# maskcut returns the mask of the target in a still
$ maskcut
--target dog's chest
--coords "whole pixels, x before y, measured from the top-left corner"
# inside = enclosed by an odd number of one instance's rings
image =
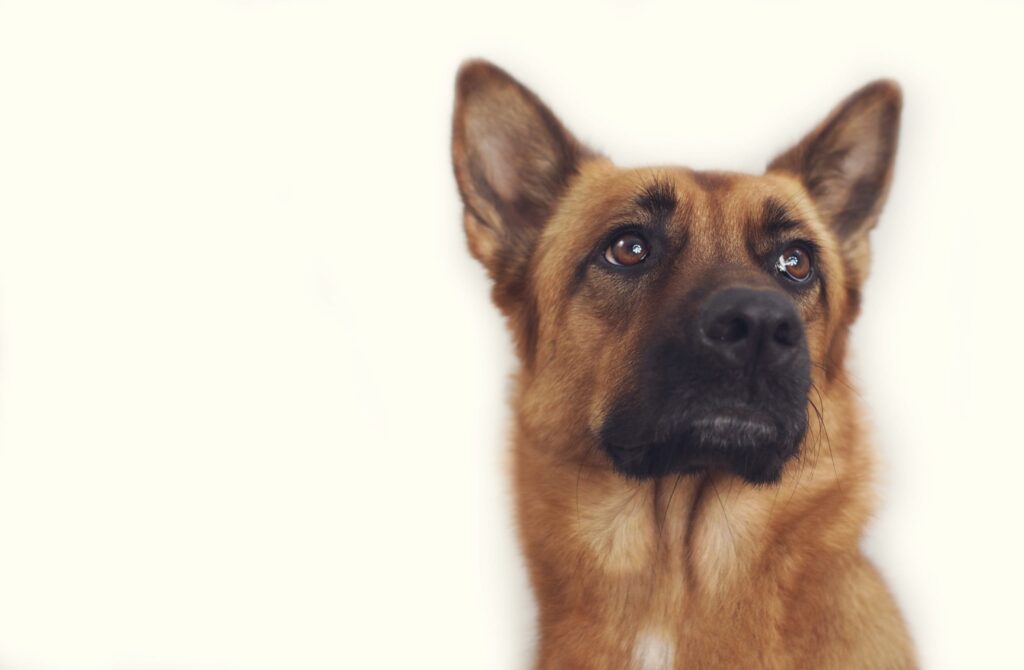
[[[672,670],[676,653],[675,642],[661,631],[643,630],[636,637],[632,650],[633,670]]]

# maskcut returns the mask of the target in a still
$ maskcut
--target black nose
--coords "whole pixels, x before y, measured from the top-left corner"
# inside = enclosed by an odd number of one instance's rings
[[[717,292],[708,298],[700,313],[699,324],[704,346],[728,365],[735,367],[757,366],[778,367],[791,362],[797,354],[803,338],[803,328],[793,302],[789,297],[777,290],[741,288],[729,288]]]

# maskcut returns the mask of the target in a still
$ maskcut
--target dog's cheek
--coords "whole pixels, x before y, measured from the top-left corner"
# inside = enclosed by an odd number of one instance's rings
[[[816,313],[805,320],[805,328],[810,356],[813,364],[812,375],[815,380],[822,374],[826,382],[840,372],[844,363],[850,328],[859,313],[860,307],[860,293],[859,284],[851,283],[845,272],[835,272],[829,278],[829,291],[825,301],[827,308],[823,305]]]
[[[810,360],[816,363],[824,364],[827,359],[827,355],[830,349],[830,342],[832,331],[826,318],[813,318],[804,322],[805,335],[808,349],[808,353]]]
[[[585,346],[582,337],[578,339],[579,347],[574,351],[573,364],[576,369],[588,371],[586,376],[576,373],[575,399],[586,405],[587,423],[592,435],[599,435],[609,415],[625,396],[635,393],[639,387],[637,343],[635,333],[619,332],[603,323],[596,325],[591,321],[591,339]]]

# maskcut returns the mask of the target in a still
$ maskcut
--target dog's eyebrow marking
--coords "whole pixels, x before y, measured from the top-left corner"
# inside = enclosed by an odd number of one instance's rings
[[[787,237],[792,230],[804,228],[803,223],[791,215],[783,203],[774,197],[768,197],[762,204],[760,215],[752,215],[751,224],[755,234],[747,239],[747,250],[750,257],[756,262],[765,250],[762,245],[772,245]]]
[[[634,200],[637,207],[646,211],[653,216],[661,216],[670,214],[675,210],[677,203],[677,198],[674,188],[671,183],[661,180],[656,180],[644,187]]]
[[[776,199],[770,197],[764,202],[763,209],[762,218],[767,233],[771,235],[778,235],[784,232],[800,226],[800,221],[790,215],[785,206]]]

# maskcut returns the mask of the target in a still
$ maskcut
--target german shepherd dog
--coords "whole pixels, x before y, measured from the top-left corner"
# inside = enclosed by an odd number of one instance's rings
[[[858,547],[871,508],[872,452],[864,436],[856,395],[844,375],[844,354],[869,264],[869,233],[878,219],[893,173],[901,107],[901,90],[891,81],[874,82],[852,94],[803,139],[771,161],[762,175],[662,167],[623,169],[576,140],[537,96],[493,64],[471,60],[457,75],[452,151],[468,246],[493,280],[493,300],[507,318],[520,363],[515,386],[513,472],[519,534],[539,610],[538,668],[668,669],[673,668],[916,668],[915,653],[899,611],[877,572]]]

